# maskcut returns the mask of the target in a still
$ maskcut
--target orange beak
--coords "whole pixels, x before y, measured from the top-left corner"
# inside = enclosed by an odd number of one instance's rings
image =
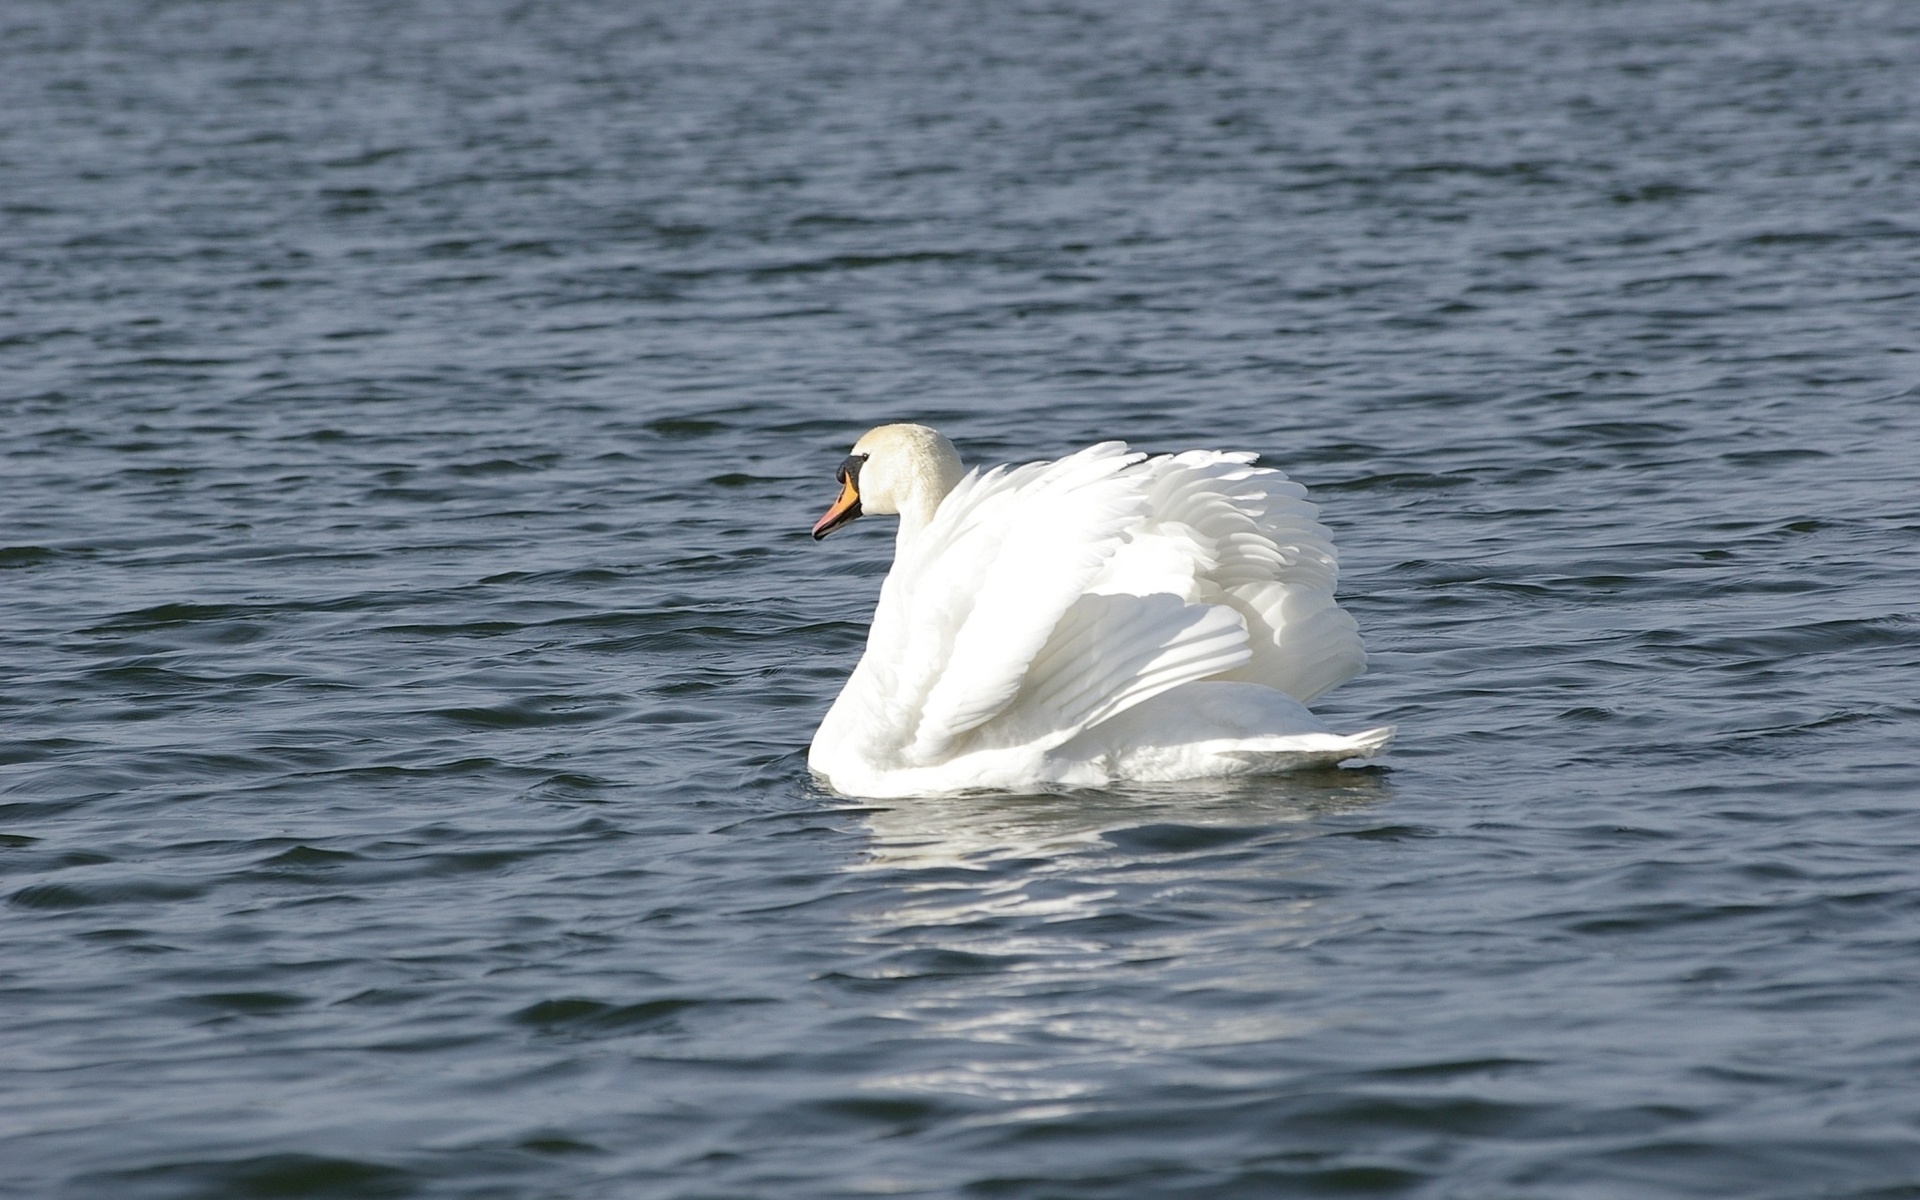
[[[843,488],[839,496],[822,517],[813,525],[811,536],[816,541],[823,539],[828,534],[862,515],[859,495],[853,473],[842,471]]]

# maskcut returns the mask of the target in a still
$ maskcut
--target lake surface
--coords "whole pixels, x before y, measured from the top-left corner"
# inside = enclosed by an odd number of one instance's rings
[[[0,18],[0,1193],[61,1198],[350,1197],[513,1198],[1896,1197],[1920,1194],[1920,7],[1896,2],[1034,3],[7,2]],[[845,448],[872,423],[935,423],[976,463],[1053,457],[1095,440],[1253,450],[1310,486],[1336,536],[1373,669],[1315,706],[1336,728],[1401,727],[1378,765],[1223,786],[855,804],[810,781],[804,745],[859,651],[892,536],[883,519],[810,543]]]

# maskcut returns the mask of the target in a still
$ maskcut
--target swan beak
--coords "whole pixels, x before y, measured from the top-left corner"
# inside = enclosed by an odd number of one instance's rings
[[[812,527],[812,538],[818,542],[834,530],[862,516],[860,499],[854,474],[843,470],[841,474],[843,486],[840,495],[828,510]]]

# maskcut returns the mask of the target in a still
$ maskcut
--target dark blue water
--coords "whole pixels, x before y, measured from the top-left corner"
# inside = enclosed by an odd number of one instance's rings
[[[1920,1193],[1920,9],[1898,2],[1038,3],[4,2],[0,22],[0,1194],[70,1198],[331,1197],[1896,1197]],[[1344,552],[1343,596],[1373,648],[1373,670],[1315,706],[1337,727],[1401,726],[1381,765],[1220,787],[852,805],[809,782],[803,747],[856,656],[892,538],[878,519],[817,547],[805,536],[855,435],[900,417],[939,425],[975,463],[1051,457],[1097,439],[1254,450],[1311,486]]]

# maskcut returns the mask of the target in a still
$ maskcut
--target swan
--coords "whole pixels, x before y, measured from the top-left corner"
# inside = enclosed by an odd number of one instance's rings
[[[1197,451],[1151,457],[1110,440],[1055,460],[966,472],[951,441],[926,425],[889,423],[863,434],[835,474],[841,493],[811,529],[816,542],[863,515],[898,515],[894,562],[882,586],[863,654],[811,741],[807,765],[835,792],[862,798],[1202,779],[1269,773],[1372,756],[1389,741],[1393,726],[1336,735],[1304,703],[1364,670],[1366,658],[1356,623],[1334,600],[1337,554],[1302,486],[1243,451]]]

